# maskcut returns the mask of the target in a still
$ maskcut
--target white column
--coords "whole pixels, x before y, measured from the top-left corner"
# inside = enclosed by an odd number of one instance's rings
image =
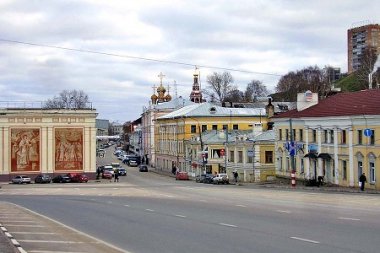
[[[318,154],[322,153],[322,129],[320,126],[317,131],[317,136],[318,150]],[[318,176],[322,176],[323,172],[322,164],[323,166],[322,159],[320,158],[318,158],[317,161],[318,170],[317,171],[316,179],[318,179]]]
[[[339,185],[339,168],[338,151],[337,128],[335,128],[334,131],[334,161],[335,179],[335,184],[338,185]]]
[[[349,186],[352,187],[354,186],[354,163],[353,146],[353,132],[352,128],[349,128],[348,131],[348,136],[349,160]]]
[[[310,159],[304,159],[304,168],[305,172],[304,172],[306,176],[306,179],[310,179]],[[305,147],[304,151],[308,152],[309,150],[309,128],[307,127],[305,127],[305,135],[304,133],[305,141]]]
[[[55,152],[54,154],[55,149],[54,145],[55,145],[54,135],[53,131],[53,127],[47,127],[47,134],[46,132],[47,138],[46,142],[47,144],[47,152],[45,153],[46,157],[47,158],[43,159],[42,163],[45,163],[45,168],[49,173],[53,173],[55,168]]]

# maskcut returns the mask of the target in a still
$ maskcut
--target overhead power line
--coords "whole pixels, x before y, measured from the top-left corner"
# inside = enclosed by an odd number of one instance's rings
[[[238,69],[223,67],[214,66],[208,65],[202,65],[183,62],[157,59],[142,57],[128,55],[124,55],[112,53],[109,53],[97,51],[82,49],[71,48],[58,46],[34,43],[22,41],[12,40],[0,38],[0,42],[6,42],[15,44],[19,44],[31,46],[50,48],[71,51],[85,53],[96,54],[100,55],[116,57],[133,59],[140,60],[171,64],[181,65],[206,68],[211,69],[217,69],[231,71],[236,72],[265,75],[272,76],[281,76],[283,75],[272,73],[262,72],[250,71]]]

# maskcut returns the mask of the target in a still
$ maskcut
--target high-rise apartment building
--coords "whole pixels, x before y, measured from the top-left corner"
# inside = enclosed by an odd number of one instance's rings
[[[348,47],[348,72],[349,74],[357,70],[361,67],[361,60],[365,50],[370,46],[375,48],[378,55],[380,52],[380,24],[368,24],[358,27],[352,28],[348,30],[348,35],[347,39]]]

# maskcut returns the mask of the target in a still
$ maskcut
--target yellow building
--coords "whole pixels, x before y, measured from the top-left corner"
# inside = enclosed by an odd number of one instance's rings
[[[95,121],[97,114],[95,109],[79,109],[75,110],[63,109],[50,109],[4,108],[0,110],[0,143],[1,147],[0,158],[0,181],[9,181],[14,175],[27,174],[33,179],[37,174],[43,173],[52,175],[72,172],[77,173],[85,173],[94,178],[96,167],[96,130]]]
[[[201,103],[187,106],[163,116],[159,117],[156,122],[155,138],[156,146],[156,169],[171,172],[174,166],[182,171],[188,171],[193,176],[200,173],[200,167],[211,172],[225,170],[218,157],[218,167],[212,166],[206,166],[202,167],[204,159],[207,153],[210,160],[214,159],[207,151],[211,149],[206,145],[208,140],[202,137],[207,133],[216,134],[227,129],[229,133],[237,131],[251,130],[255,124],[261,124],[263,129],[267,129],[268,125],[267,114],[265,108],[228,108],[222,107],[209,103]],[[228,156],[228,149],[226,153]]]
[[[298,94],[297,109],[272,117],[276,133],[276,175],[290,177],[291,170],[295,169],[297,179],[312,181],[317,181],[319,177],[329,184],[350,187],[359,187],[359,176],[364,172],[367,178],[366,188],[380,189],[380,137],[380,108],[379,104],[380,98],[380,89],[347,93],[341,93],[319,101],[316,94],[309,92]],[[292,156],[288,151],[294,147],[296,151],[294,158],[294,169],[292,165]],[[294,145],[290,144],[292,139]]]

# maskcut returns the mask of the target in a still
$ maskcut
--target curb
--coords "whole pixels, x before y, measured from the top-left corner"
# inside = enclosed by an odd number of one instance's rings
[[[24,250],[16,239],[14,239],[14,238],[2,224],[0,222],[0,228],[1,230],[5,235],[11,242],[13,246],[17,249],[19,253],[26,253],[28,252]]]

